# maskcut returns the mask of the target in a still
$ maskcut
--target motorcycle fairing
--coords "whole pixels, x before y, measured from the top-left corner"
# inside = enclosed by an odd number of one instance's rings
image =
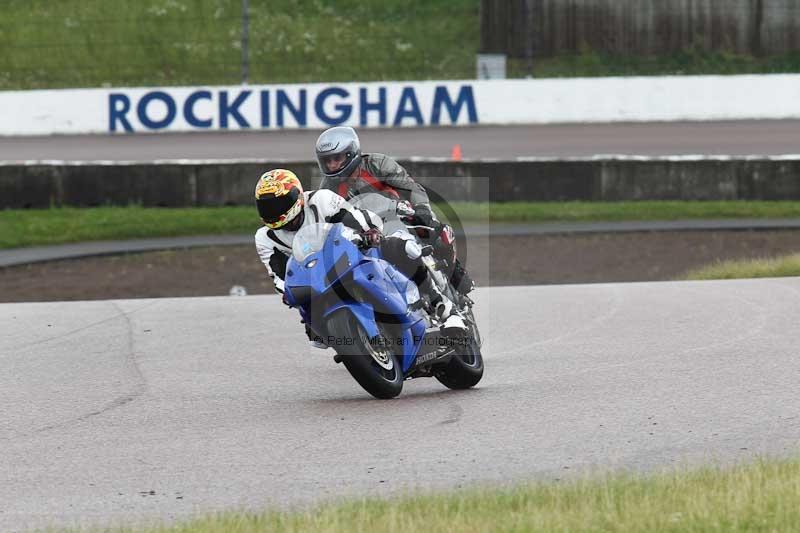
[[[298,307],[304,321],[316,333],[324,336],[327,332],[323,326],[327,317],[335,311],[346,308],[350,311],[371,339],[379,333],[378,322],[394,324],[401,338],[395,340],[401,344],[402,364],[404,374],[412,369],[424,338],[426,329],[424,317],[420,311],[410,311],[407,299],[409,285],[414,283],[382,258],[377,249],[369,249],[362,253],[356,245],[342,235],[342,224],[335,224],[328,235],[322,250],[309,255],[301,264],[292,257],[288,261],[285,289],[287,302],[294,307]],[[364,302],[354,298],[353,291],[358,291],[365,296]],[[338,298],[324,298],[334,292]]]

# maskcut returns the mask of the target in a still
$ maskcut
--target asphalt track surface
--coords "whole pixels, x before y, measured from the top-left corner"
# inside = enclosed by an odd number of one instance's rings
[[[275,296],[15,304],[0,304],[0,406],[0,531],[42,526],[139,524],[228,509],[284,508],[351,496],[389,496],[404,491],[561,478],[610,469],[648,470],[716,461],[725,464],[763,454],[783,456],[795,453],[800,434],[797,397],[800,277],[771,280],[611,284],[478,289],[476,310],[485,338],[486,375],[477,389],[451,392],[432,380],[410,380],[399,400],[379,401],[369,398],[327,352],[308,349],[294,311],[282,307]]]
[[[461,144],[464,158],[511,158],[525,156],[577,157],[604,154],[651,155],[779,155],[800,153],[800,120],[675,123],[641,123],[505,126],[376,129],[361,131],[363,151],[387,152],[397,157],[449,157],[454,144]],[[254,158],[298,160],[314,160],[313,146],[320,130],[291,130],[287,131],[166,134],[23,137],[0,137],[0,160],[10,161],[33,160],[107,160],[145,161],[157,159],[223,159]]]

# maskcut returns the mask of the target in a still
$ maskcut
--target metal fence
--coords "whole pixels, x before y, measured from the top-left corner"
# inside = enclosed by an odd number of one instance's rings
[[[508,54],[508,76],[613,75],[679,73],[694,57],[668,64],[624,63],[627,57],[658,58],[669,53],[713,51],[759,57],[778,55],[800,50],[800,0],[136,0],[0,0],[0,90],[68,87],[266,83],[449,79],[467,79],[476,77],[476,52]],[[800,56],[781,64],[753,70],[722,57],[719,69],[712,63],[707,71],[721,73],[744,71],[793,72],[800,70]],[[589,57],[588,63],[557,62],[572,56]],[[605,61],[604,53],[624,60]],[[556,58],[551,67],[543,59]],[[706,64],[691,72],[702,73]]]
[[[368,0],[356,1],[297,0],[101,0],[0,0],[0,89],[103,86],[263,83],[359,81],[473,77],[478,41],[478,0]]]
[[[592,51],[612,54],[641,56],[667,54],[688,50],[708,52],[719,51],[756,56],[786,54],[800,49],[800,0],[481,0],[481,51],[503,53],[515,58],[548,57]]]

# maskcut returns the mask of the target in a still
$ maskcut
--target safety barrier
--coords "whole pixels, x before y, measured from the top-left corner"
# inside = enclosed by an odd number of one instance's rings
[[[361,127],[418,127],[638,121],[689,121],[800,118],[800,74],[775,75],[638,77],[506,80],[488,80],[243,86],[94,89],[0,92],[0,135],[32,135],[109,133],[115,134],[242,130],[319,129],[339,124]]]
[[[769,157],[660,157],[526,158],[502,161],[477,160],[414,159],[400,162],[420,181],[448,200],[485,201],[577,201],[696,200],[800,200],[800,155]],[[149,163],[61,162],[0,163],[0,208],[38,208],[54,206],[83,206],[139,204],[149,206],[204,206],[245,205],[251,203],[254,183],[266,169],[280,167],[292,169],[303,178],[308,188],[318,184],[318,168],[314,162],[242,160],[238,161],[166,161]]]

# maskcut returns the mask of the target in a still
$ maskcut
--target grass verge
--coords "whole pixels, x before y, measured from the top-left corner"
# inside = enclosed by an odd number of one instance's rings
[[[0,248],[9,248],[100,240],[121,240],[143,238],[215,234],[255,233],[259,226],[259,221],[254,208],[238,207],[204,208],[147,208],[132,206],[127,207],[75,208],[59,208],[40,210],[10,210],[0,211]]]
[[[453,207],[462,220],[485,220],[495,222],[570,222],[652,220],[708,219],[753,218],[791,218],[800,217],[800,202],[728,201],[691,202],[685,201],[641,201],[637,202],[519,202],[497,203],[452,203]]]
[[[127,207],[77,208],[58,208],[42,210],[0,210],[0,249],[99,240],[109,240],[214,234],[254,233],[260,224],[252,207],[188,208],[147,208],[133,206]],[[513,202],[509,203],[456,203],[450,204],[463,222],[529,222],[655,220],[745,218],[800,218],[800,202],[624,202],[606,203],[584,202],[553,203]]]
[[[240,84],[242,78],[242,1],[236,0],[36,0],[3,0],[0,38],[0,89],[19,89],[108,86],[191,85]],[[249,83],[364,81],[475,77],[475,55],[479,42],[479,4],[474,0],[274,0],[249,2]]]
[[[694,280],[763,278],[800,276],[800,253],[780,257],[772,258],[722,261],[690,271],[686,274],[685,279]]]
[[[4,0],[0,30],[0,90],[72,87],[239,84],[242,79],[242,2],[235,0],[87,0]],[[249,3],[249,83],[322,82],[440,79],[471,79],[475,77],[475,57],[480,45],[480,13],[478,0],[274,0]],[[662,56],[615,55],[586,49],[579,53],[549,58],[509,59],[508,75],[512,77],[559,77],[800,72],[800,52],[777,56],[757,57],[721,51],[711,53],[691,48]]]
[[[758,57],[721,51],[707,52],[700,50],[687,49],[673,54],[657,56],[616,55],[590,50],[586,50],[578,54],[534,59],[533,63],[522,59],[510,59],[508,67],[510,76],[525,76],[530,75],[538,78],[567,77],[687,75],[719,75],[787,73],[800,72],[800,53],[796,52],[781,55]]]
[[[247,533],[264,531],[389,532],[440,531],[608,531],[797,531],[800,527],[800,461],[779,461],[759,460],[754,463],[723,469],[709,467],[694,471],[680,471],[640,477],[625,475],[558,483],[541,483],[509,489],[461,491],[427,496],[407,497],[384,501],[374,499],[327,505],[306,512],[292,513],[270,512],[259,514],[226,513],[176,526],[144,530],[152,533],[215,532]]]

